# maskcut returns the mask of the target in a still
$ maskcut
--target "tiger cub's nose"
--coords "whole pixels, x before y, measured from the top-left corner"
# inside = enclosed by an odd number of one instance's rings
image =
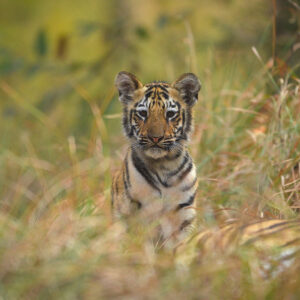
[[[148,137],[152,142],[156,143],[160,142],[163,138],[163,136],[154,136],[148,135]]]

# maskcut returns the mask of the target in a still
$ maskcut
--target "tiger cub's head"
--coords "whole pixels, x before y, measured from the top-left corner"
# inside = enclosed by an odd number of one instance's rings
[[[188,139],[192,123],[192,107],[196,103],[201,85],[199,79],[192,73],[186,73],[181,76],[172,84],[168,84],[164,82],[155,82],[143,85],[133,74],[123,71],[116,75],[115,84],[119,92],[119,98],[123,105],[123,126],[126,134],[130,139],[134,148],[142,150],[147,157],[154,159],[173,156],[180,152]]]

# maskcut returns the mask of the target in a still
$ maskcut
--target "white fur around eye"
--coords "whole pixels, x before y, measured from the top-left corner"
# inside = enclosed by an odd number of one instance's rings
[[[148,111],[147,107],[143,106],[138,107],[140,106],[138,106],[136,109],[136,111],[139,117],[143,119],[144,121],[145,119],[148,115]]]
[[[178,112],[176,109],[168,109],[166,112],[166,117],[168,120],[172,120],[173,119],[177,116]]]

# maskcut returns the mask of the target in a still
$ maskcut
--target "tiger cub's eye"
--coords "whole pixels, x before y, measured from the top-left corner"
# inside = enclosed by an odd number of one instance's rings
[[[175,116],[176,112],[172,111],[168,111],[166,115],[168,119],[173,118]]]
[[[138,111],[138,114],[142,117],[144,118],[147,117],[147,111],[145,110],[142,110]]]

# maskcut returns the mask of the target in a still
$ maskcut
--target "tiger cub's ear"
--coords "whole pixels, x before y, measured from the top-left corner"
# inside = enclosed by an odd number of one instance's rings
[[[183,73],[172,85],[172,87],[178,90],[181,96],[186,103],[191,106],[195,104],[198,99],[198,92],[199,92],[201,88],[201,84],[199,80],[195,74],[191,73]]]
[[[130,73],[125,71],[120,71],[117,75],[115,79],[115,85],[118,90],[119,94],[119,100],[123,103],[127,103],[131,101],[133,96],[134,91],[142,87],[143,87],[143,85],[134,75]]]

